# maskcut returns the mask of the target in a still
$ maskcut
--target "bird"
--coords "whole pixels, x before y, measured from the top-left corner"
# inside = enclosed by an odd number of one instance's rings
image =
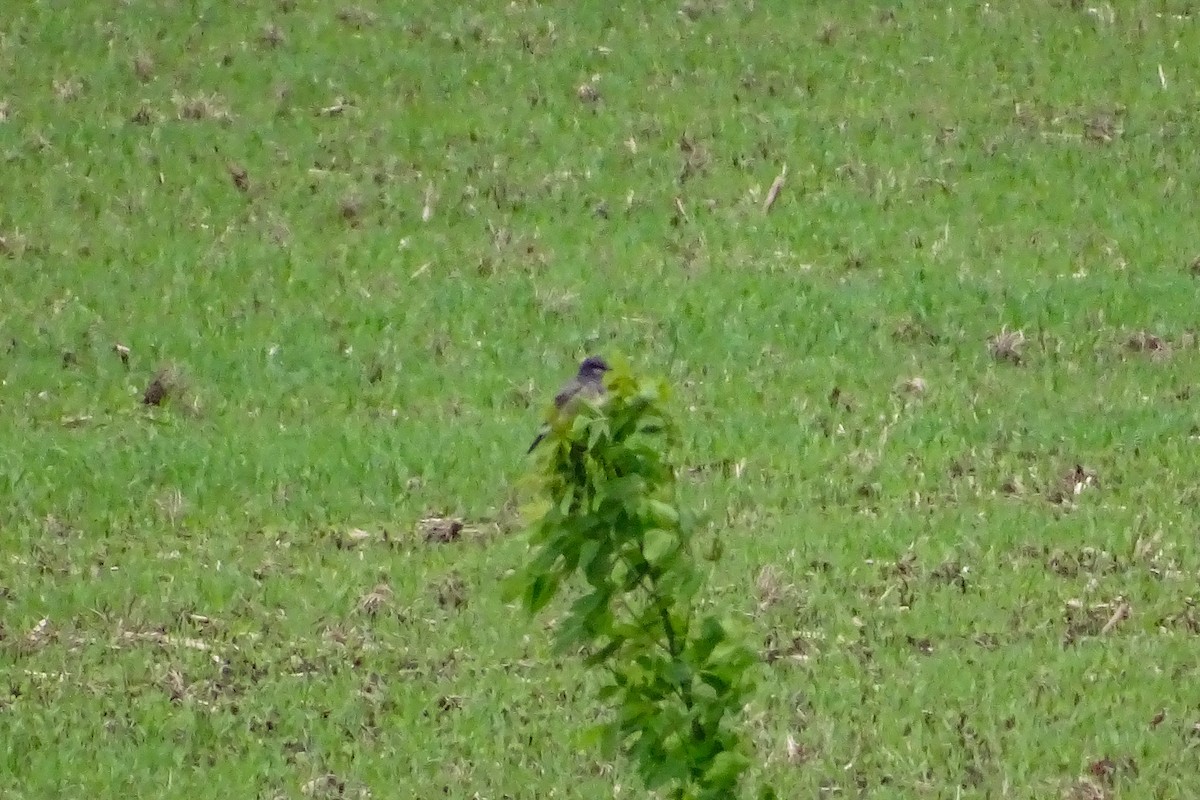
[[[585,399],[595,398],[603,395],[605,391],[603,382],[604,374],[610,370],[609,364],[601,356],[591,355],[582,361],[575,377],[562,388],[554,397],[555,410],[562,411],[576,398]],[[527,454],[532,452],[549,432],[549,425],[544,425],[528,449]]]

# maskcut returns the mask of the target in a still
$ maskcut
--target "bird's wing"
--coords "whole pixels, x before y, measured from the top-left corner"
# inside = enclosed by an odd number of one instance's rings
[[[578,381],[574,380],[568,384],[555,396],[554,401],[556,407],[561,409],[565,405],[578,394],[582,387]]]
[[[554,400],[556,407],[561,408],[574,398],[578,397],[593,399],[605,394],[605,388],[601,380],[582,380],[577,378],[567,385],[555,396]]]

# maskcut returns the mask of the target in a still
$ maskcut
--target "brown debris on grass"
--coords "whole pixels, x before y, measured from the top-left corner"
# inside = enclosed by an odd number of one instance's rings
[[[227,164],[227,171],[235,187],[243,193],[249,192],[250,186],[247,169],[234,161]]]
[[[1177,612],[1168,613],[1156,620],[1156,627],[1161,630],[1173,629],[1185,632],[1191,635],[1200,635],[1200,603],[1190,597],[1183,600],[1183,607]],[[1164,572],[1160,570],[1151,574],[1160,575]],[[1178,577],[1178,571],[1171,570],[1177,574],[1173,577]]]
[[[1121,135],[1122,131],[1118,123],[1118,116],[1112,112],[1102,111],[1091,115],[1085,120],[1083,136],[1088,140],[1100,144],[1110,144]]]
[[[432,516],[419,520],[418,529],[425,543],[451,543],[459,540],[465,527],[464,523],[460,519]]]
[[[835,385],[831,390],[827,398],[830,408],[835,410],[849,413],[853,411],[856,405],[853,397],[839,387]]]
[[[904,394],[915,396],[924,395],[928,388],[926,380],[920,376],[915,376],[899,382],[898,391]]]
[[[30,247],[28,238],[18,230],[0,232],[0,254],[11,259],[19,259]],[[0,101],[0,122],[5,120],[5,104]]]
[[[678,148],[683,157],[683,164],[677,177],[677,183],[682,186],[694,177],[705,173],[710,165],[711,158],[707,149],[693,140],[689,133],[685,132],[681,136],[678,142]]]
[[[1123,774],[1136,775],[1138,771],[1137,761],[1132,756],[1125,756],[1114,759],[1108,756],[1092,761],[1088,768],[1089,775],[1100,782],[1103,786],[1110,789],[1114,787],[1118,776]]]
[[[132,67],[135,77],[142,83],[147,83],[154,77],[155,65],[153,60],[148,54],[140,54],[133,59]]]
[[[358,528],[353,528],[339,534],[333,534],[336,536],[335,545],[338,549],[353,549],[371,541],[373,537],[372,533],[366,530]]]
[[[1009,331],[1005,325],[1000,332],[988,339],[988,349],[993,359],[1018,365],[1023,363],[1022,349],[1025,342],[1025,333],[1021,330]]]
[[[785,744],[785,751],[788,762],[794,765],[800,765],[812,759],[816,754],[814,750],[797,741],[794,735],[789,732],[786,737]]]
[[[165,648],[184,648],[207,653],[214,652],[215,648],[206,641],[190,637],[173,636],[157,629],[143,630],[130,630],[122,629],[117,632],[113,645],[115,647],[133,647],[143,643],[150,643]]]
[[[579,85],[576,90],[577,97],[582,102],[589,104],[593,104],[599,101],[600,97],[599,91],[596,87],[594,82],[589,81]]]
[[[540,288],[535,288],[534,293],[535,304],[549,317],[561,317],[571,312],[577,306],[578,296],[576,292],[551,287],[544,290]]]
[[[347,6],[338,10],[335,15],[338,20],[347,25],[356,29],[362,29],[374,25],[378,20],[378,15],[372,11],[361,6]]]
[[[129,119],[131,123],[142,126],[148,125],[156,121],[157,116],[153,110],[147,103],[143,102],[138,107]]]
[[[177,119],[191,121],[200,121],[210,119],[221,121],[230,121],[232,115],[226,102],[218,94],[198,94],[190,97],[176,94],[173,98],[176,107]]]
[[[390,586],[385,583],[381,583],[368,592],[359,600],[357,607],[359,612],[369,617],[374,617],[392,601],[394,594]]]
[[[177,527],[179,522],[187,508],[187,502],[179,488],[171,488],[157,494],[154,498],[154,504],[160,516],[173,528]]]
[[[1111,634],[1119,624],[1131,615],[1131,606],[1124,598],[1118,597],[1111,602],[1089,604],[1078,598],[1069,599],[1065,604],[1064,613],[1065,630],[1062,639],[1064,647],[1072,645],[1081,638],[1103,636]]]
[[[454,711],[462,709],[464,702],[464,697],[460,695],[445,695],[438,698],[436,703],[438,710],[444,714]]]
[[[1143,330],[1139,330],[1130,335],[1125,342],[1125,348],[1129,351],[1135,353],[1149,353],[1154,360],[1161,360],[1171,356],[1171,345],[1167,340],[1153,333]]]
[[[179,375],[173,367],[164,367],[157,372],[143,392],[142,403],[148,406],[160,406],[173,396],[177,395],[181,385]]]
[[[1096,472],[1087,469],[1080,464],[1076,464],[1047,489],[1047,498],[1053,503],[1060,505],[1069,504],[1085,490],[1098,486]]]
[[[364,205],[362,198],[357,193],[352,193],[344,196],[340,199],[338,207],[340,216],[353,227],[358,226],[363,211]]]
[[[309,780],[300,787],[301,794],[306,797],[311,797],[320,800],[332,800],[354,796],[347,793],[347,782],[330,772]]]
[[[17,643],[18,651],[25,654],[31,654],[40,650],[57,638],[56,630],[48,618],[41,618]]]
[[[280,27],[273,23],[267,23],[263,27],[259,35],[259,42],[265,46],[271,48],[277,47],[284,43],[286,39]]]
[[[892,329],[892,336],[893,340],[910,344],[937,344],[941,338],[937,333],[921,321],[910,317],[905,317]]]
[[[1003,481],[1000,487],[1001,493],[1007,496],[1014,497],[1022,496],[1027,492],[1021,475],[1011,475]]]
[[[69,102],[78,98],[82,93],[84,89],[83,83],[80,79],[72,77],[66,79],[53,81],[53,89],[56,96],[61,102]]]
[[[1065,788],[1062,793],[1063,800],[1111,800],[1112,795],[1101,785],[1091,778],[1084,777],[1075,781]]]
[[[765,611],[783,602],[795,588],[792,584],[785,584],[778,568],[771,564],[767,564],[760,570],[756,579],[755,586],[759,611]]]
[[[970,567],[952,559],[943,562],[930,572],[930,578],[948,584],[957,586],[961,591],[966,592]]]
[[[456,573],[452,573],[436,587],[436,597],[439,606],[446,610],[459,610],[467,604],[467,587],[462,578]]]
[[[812,656],[814,648],[813,642],[819,637],[819,633],[806,631],[793,632],[789,634],[776,631],[771,631],[767,636],[762,656],[765,663],[772,664],[784,660],[797,664],[807,662]]]
[[[173,703],[180,703],[187,697],[187,685],[181,672],[176,668],[171,668],[164,677],[162,681],[162,688],[168,695]]]
[[[931,638],[925,637],[914,637],[908,634],[905,638],[908,645],[915,651],[923,655],[933,655],[935,646]]]
[[[369,384],[374,384],[378,383],[383,379],[384,373],[383,363],[377,360],[373,360],[369,365],[366,374],[366,379]]]

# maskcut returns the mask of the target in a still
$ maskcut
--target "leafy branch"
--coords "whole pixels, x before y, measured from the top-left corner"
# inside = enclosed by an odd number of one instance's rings
[[[597,697],[612,706],[611,718],[591,731],[607,755],[618,752],[633,761],[648,790],[664,789],[673,800],[715,800],[733,797],[750,762],[748,745],[732,723],[753,687],[751,670],[757,662],[754,652],[730,633],[730,625],[714,615],[701,615],[695,602],[704,581],[692,551],[693,530],[677,505],[674,467],[668,456],[676,443],[676,429],[666,410],[668,394],[665,382],[638,379],[621,363],[606,375],[604,395],[581,403],[568,414],[552,414],[540,467],[546,509],[528,530],[532,556],[507,587],[511,597],[519,598],[531,616],[545,609],[574,577],[581,575],[585,590],[573,603],[555,633],[559,652],[584,652],[584,664],[605,676]]]

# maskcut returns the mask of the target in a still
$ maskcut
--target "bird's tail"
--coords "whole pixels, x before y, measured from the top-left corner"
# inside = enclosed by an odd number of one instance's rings
[[[538,434],[536,438],[535,438],[527,451],[527,455],[533,452],[533,451],[537,446],[546,436],[548,432],[548,429],[542,429]]]

